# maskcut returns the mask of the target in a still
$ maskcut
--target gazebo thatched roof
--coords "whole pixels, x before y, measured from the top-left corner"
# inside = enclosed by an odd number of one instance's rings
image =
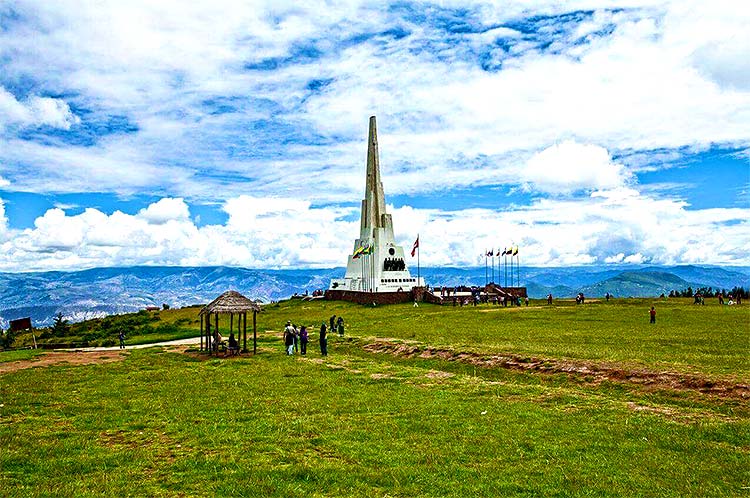
[[[247,298],[238,292],[230,290],[222,294],[202,309],[199,314],[200,315],[215,313],[241,313],[251,311],[260,312],[261,308],[257,303]]]

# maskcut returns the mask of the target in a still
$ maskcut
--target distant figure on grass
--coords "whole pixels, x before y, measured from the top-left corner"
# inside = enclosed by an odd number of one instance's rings
[[[551,305],[553,300],[553,297],[551,293],[547,295],[547,301],[548,305]]]
[[[344,321],[343,317],[339,316],[337,320],[337,327],[338,335],[341,337],[345,336],[344,335]]]
[[[308,334],[307,327],[303,325],[300,329],[299,335],[299,339],[301,351],[301,355],[306,355],[307,346],[308,342]]]
[[[655,322],[656,324],[656,311],[654,307],[652,306],[649,313],[650,315],[650,323],[654,324]]]
[[[724,298],[723,293],[719,293],[718,296],[718,300],[720,305],[723,305],[724,303]]]
[[[525,302],[525,306],[528,307],[529,305],[529,298],[527,297],[525,297],[524,302]]]
[[[287,321],[286,327],[285,328],[283,337],[287,355],[294,355],[294,328],[291,321]]]
[[[327,331],[325,321],[321,325],[319,336],[319,340],[321,353],[322,356],[327,356]]]
[[[605,298],[607,302],[610,300],[610,294],[608,292],[605,294]]]
[[[335,330],[336,316],[334,313],[329,319],[329,323],[328,330],[332,332]]]
[[[125,344],[124,342],[125,338],[125,334],[124,332],[120,332],[118,336],[119,340],[119,345],[120,349],[125,349]]]

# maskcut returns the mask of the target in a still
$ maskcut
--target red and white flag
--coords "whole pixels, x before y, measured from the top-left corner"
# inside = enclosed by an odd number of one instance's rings
[[[419,236],[418,236],[413,245],[412,251],[411,252],[411,256],[414,257],[417,250],[419,246]]]

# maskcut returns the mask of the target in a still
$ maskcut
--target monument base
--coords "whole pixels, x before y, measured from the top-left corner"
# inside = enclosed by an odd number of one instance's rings
[[[374,304],[379,305],[405,303],[414,301],[414,292],[411,290],[392,292],[380,292],[374,293],[343,290],[334,290],[330,289],[325,291],[325,300],[337,300],[351,302],[359,304],[368,305]]]

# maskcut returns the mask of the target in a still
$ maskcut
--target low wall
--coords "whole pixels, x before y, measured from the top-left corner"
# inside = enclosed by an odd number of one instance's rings
[[[356,303],[366,305],[374,303],[378,305],[412,302],[414,298],[412,291],[408,291],[381,293],[358,292],[343,290],[325,290],[325,300],[338,300]]]

